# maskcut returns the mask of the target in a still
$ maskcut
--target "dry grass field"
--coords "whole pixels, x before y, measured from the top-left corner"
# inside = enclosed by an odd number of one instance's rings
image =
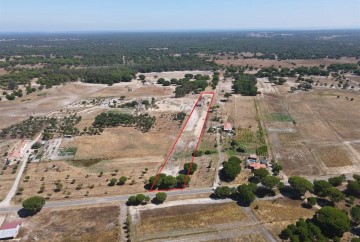
[[[286,199],[288,198],[282,198],[272,201],[255,201],[251,206],[252,211],[254,212],[256,216],[272,234],[277,239],[280,233],[287,225],[295,222],[301,218],[311,218],[314,214],[316,210],[301,208],[301,201]]]
[[[97,197],[107,195],[114,195],[134,193],[142,193],[146,192],[144,186],[149,177],[157,172],[158,166],[162,161],[161,157],[147,157],[145,158],[119,159],[117,160],[89,161],[79,163],[75,162],[66,162],[58,161],[35,163],[29,164],[27,169],[23,176],[19,186],[25,189],[22,194],[17,195],[13,198],[14,202],[19,202],[28,197],[37,194],[46,197],[50,200],[75,199],[89,197]],[[127,182],[123,185],[108,186],[111,178],[119,179],[122,175],[128,178]],[[63,187],[60,191],[56,191],[56,183],[60,181]],[[43,184],[46,189],[41,193],[38,192]],[[26,181],[25,176],[31,177]],[[100,172],[104,173],[100,177]]]
[[[351,148],[352,143],[360,139],[360,113],[356,111],[356,107],[360,107],[360,100],[355,92],[343,91],[344,90],[316,89],[307,92],[299,91],[295,93],[289,93],[289,83],[283,86],[275,87],[275,92],[265,93],[260,97],[258,97],[258,101],[262,117],[265,121],[275,158],[282,164],[287,175],[302,175],[337,174],[343,173],[341,167],[354,167],[353,172],[359,171],[357,164],[360,163],[360,156],[359,152]],[[266,117],[273,117],[279,114],[289,119],[287,120],[281,120]],[[355,98],[351,102],[350,98]]]
[[[139,221],[132,225],[132,238],[136,241],[150,241],[154,240],[165,241],[170,238],[187,239],[191,241],[196,241],[201,238],[210,241],[219,237],[219,233],[222,238],[233,237],[238,237],[239,235],[226,234],[232,227],[243,221],[246,223],[247,216],[241,207],[234,203],[222,203],[218,204],[201,204],[185,205],[166,207],[159,209],[151,209],[140,211],[140,221]],[[225,227],[228,226],[228,230],[221,232],[221,227]]]
[[[166,155],[170,148],[171,143],[175,140],[180,128],[175,121],[171,120],[171,115],[161,117],[158,114],[155,128],[146,133],[144,133],[134,128],[125,127],[107,128],[101,135],[93,136],[85,136],[75,137],[74,143],[78,150],[75,156],[75,160],[100,159],[137,158],[141,157],[154,156],[162,157]]]
[[[23,225],[18,236],[21,237],[20,241],[33,241],[33,238],[37,237],[39,242],[51,241],[58,242],[86,242],[90,241],[94,242],[109,241],[118,241],[119,237],[120,229],[118,225],[118,219],[120,211],[119,206],[106,206],[104,207],[91,207],[75,209],[43,209],[40,213],[35,216],[26,218],[23,221]]]

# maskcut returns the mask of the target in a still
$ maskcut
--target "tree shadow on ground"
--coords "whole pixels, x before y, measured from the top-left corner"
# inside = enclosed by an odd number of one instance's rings
[[[34,215],[34,213],[32,213],[27,210],[23,208],[21,208],[17,213],[20,218],[26,218]]]
[[[273,190],[263,186],[259,186],[261,187],[257,187],[256,192],[255,190],[255,194],[258,198],[271,197],[275,196],[275,192]]]
[[[301,199],[301,195],[300,197],[299,195],[294,189],[289,186],[284,186],[284,187],[280,189],[280,193],[285,197],[289,198],[293,200],[299,200]]]
[[[322,198],[319,198],[318,196],[317,200],[317,204],[321,207],[329,206],[333,207],[334,205],[334,203],[326,199]]]

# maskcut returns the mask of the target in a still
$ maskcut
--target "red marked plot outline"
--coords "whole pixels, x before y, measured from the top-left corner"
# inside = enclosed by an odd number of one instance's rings
[[[186,184],[196,155],[197,150],[204,132],[205,125],[207,121],[210,109],[213,103],[215,97],[215,93],[213,92],[202,92],[196,102],[193,108],[181,130],[174,143],[162,166],[160,168],[152,185],[149,192],[158,191],[159,191],[182,190],[186,188]],[[203,95],[212,95],[210,103],[208,107],[206,115],[202,128],[201,132],[197,141],[197,143],[191,159],[190,167],[186,176],[185,181],[182,188],[162,189],[154,189],[154,187],[162,171],[168,162],[174,150],[176,145],[178,142],[194,111],[198,102],[200,101]]]

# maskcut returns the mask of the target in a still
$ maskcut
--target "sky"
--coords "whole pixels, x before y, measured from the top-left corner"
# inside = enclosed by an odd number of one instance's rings
[[[360,28],[360,0],[0,0],[0,32],[56,32],[79,31],[169,31],[192,30],[268,30],[285,29],[289,30],[308,29],[329,29]]]

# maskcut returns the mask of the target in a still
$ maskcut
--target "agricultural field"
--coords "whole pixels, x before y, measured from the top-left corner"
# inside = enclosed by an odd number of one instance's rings
[[[257,201],[252,204],[251,207],[252,210],[255,215],[268,231],[276,238],[277,238],[283,229],[288,225],[295,222],[301,218],[311,218],[314,214],[316,210],[303,208],[300,201],[292,200],[285,198],[282,198],[271,201]]]
[[[35,217],[28,217],[23,220],[23,225],[19,233],[20,241],[29,241],[36,237],[38,241],[48,241],[49,237],[53,241],[62,241],[77,242],[94,241],[98,242],[103,241],[117,241],[121,233],[118,220],[120,212],[119,206],[112,205],[108,206],[90,207],[66,209],[45,209]]]
[[[235,203],[231,202],[224,202],[201,204],[201,202],[209,199],[199,199],[198,201],[194,200],[188,200],[188,205],[176,205],[176,202],[171,202],[167,205],[158,207],[140,208],[131,208],[130,214],[132,219],[131,236],[137,241],[146,241],[150,240],[165,241],[171,238],[184,239],[195,241],[200,239],[210,241],[224,240],[233,241],[249,241],[249,239],[254,239],[257,241],[266,241],[266,237],[262,232],[261,226],[253,218],[248,211],[239,206]],[[226,230],[222,229],[226,227]]]
[[[311,175],[336,174],[359,171],[360,153],[353,148],[360,136],[359,112],[355,111],[355,107],[360,106],[360,101],[356,93],[342,90],[336,90],[316,88],[307,92],[299,91],[295,93],[288,92],[290,83],[284,85],[279,87],[271,87],[269,91],[264,89],[265,92],[258,99],[259,109],[269,137],[274,155],[274,158],[282,164],[287,175]]]

